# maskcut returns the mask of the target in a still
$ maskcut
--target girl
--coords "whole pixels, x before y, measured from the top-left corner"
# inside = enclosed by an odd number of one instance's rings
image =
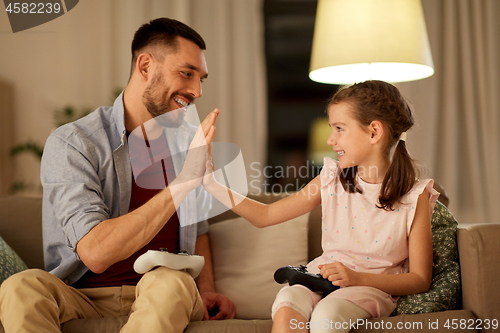
[[[390,315],[396,306],[397,296],[426,292],[430,286],[432,271],[432,244],[430,219],[438,193],[432,189],[433,181],[429,179],[419,181],[417,170],[406,149],[406,133],[414,124],[411,109],[396,87],[381,81],[368,81],[340,89],[327,105],[331,134],[327,142],[338,154],[338,161],[325,157],[322,173],[299,192],[272,204],[265,205],[238,195],[217,183],[211,174],[212,164],[207,162],[207,172],[203,181],[205,188],[219,200],[258,227],[273,225],[301,215],[322,204],[322,242],[323,254],[309,263],[306,268],[313,274],[320,273],[324,278],[341,287],[324,298],[301,285],[286,286],[278,294],[272,308],[273,332],[297,332],[310,326],[311,332],[326,331],[348,332],[357,320]],[[231,202],[241,202],[233,208]]]

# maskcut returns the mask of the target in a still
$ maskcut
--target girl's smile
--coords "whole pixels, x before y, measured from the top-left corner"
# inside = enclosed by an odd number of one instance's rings
[[[362,124],[354,118],[351,105],[347,102],[340,102],[329,107],[329,124],[331,128],[331,134],[327,142],[338,155],[339,164],[342,169],[358,166],[359,175],[365,181],[369,183],[381,183],[390,161],[382,157],[380,147],[382,147],[383,127],[380,122],[374,123],[367,126]]]
[[[339,161],[342,168],[346,168],[358,165],[363,162],[364,158],[369,152],[370,146],[369,142],[370,136],[367,130],[362,127],[362,125],[351,116],[352,111],[350,105],[347,103],[331,104],[329,111],[329,122],[332,132],[326,143],[332,147],[335,152],[337,152]]]

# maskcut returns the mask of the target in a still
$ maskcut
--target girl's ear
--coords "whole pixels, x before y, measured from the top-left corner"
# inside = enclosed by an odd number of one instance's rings
[[[372,121],[369,126],[369,130],[371,137],[370,141],[373,144],[380,142],[382,140],[384,133],[384,129],[383,124],[379,121],[375,120],[377,121]]]

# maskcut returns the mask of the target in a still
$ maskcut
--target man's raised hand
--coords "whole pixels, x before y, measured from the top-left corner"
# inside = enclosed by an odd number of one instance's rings
[[[210,153],[210,145],[215,134],[215,122],[220,111],[216,109],[210,113],[199,126],[193,139],[189,147],[189,149],[182,171],[172,185],[182,184],[191,190],[197,187],[201,184],[202,178],[205,172],[206,162]]]

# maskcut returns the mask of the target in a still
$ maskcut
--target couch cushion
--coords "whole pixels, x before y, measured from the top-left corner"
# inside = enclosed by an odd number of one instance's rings
[[[236,319],[269,319],[271,315],[271,307],[277,292],[283,287],[274,281],[274,273],[277,268],[288,265],[298,265],[307,263],[307,256],[308,214],[301,216],[284,223],[261,229],[255,227],[243,218],[238,218],[212,224],[209,231],[213,260],[215,284],[216,291],[229,297],[235,304],[237,308]]]
[[[476,320],[475,316],[468,310],[455,310],[453,311],[446,311],[409,315],[405,314],[391,317],[380,317],[376,319],[370,319],[361,321],[348,333],[410,333],[421,333],[425,332],[442,333],[477,332],[476,326],[480,326],[482,322]]]
[[[184,333],[218,333],[222,332],[239,333],[267,333],[271,332],[272,320],[241,320],[234,319],[230,320],[210,321],[200,321],[190,322]],[[62,333],[118,333],[128,320],[128,316],[113,318],[79,319],[72,320],[62,325]],[[0,323],[0,333],[4,332]]]
[[[26,265],[22,260],[3,239],[4,238],[0,237],[0,284],[9,277],[14,274],[21,271],[27,269]]]
[[[460,290],[460,269],[458,261],[458,252],[456,238],[457,222],[451,213],[444,205],[437,201],[433,212],[431,221],[433,244],[433,276],[429,292],[401,297],[398,301],[397,307],[391,315],[425,313],[456,309],[459,302]]]
[[[183,333],[219,333],[223,332],[230,333],[270,333],[272,326],[272,320],[243,320],[234,319],[230,320],[210,321],[203,321],[191,322]]]

